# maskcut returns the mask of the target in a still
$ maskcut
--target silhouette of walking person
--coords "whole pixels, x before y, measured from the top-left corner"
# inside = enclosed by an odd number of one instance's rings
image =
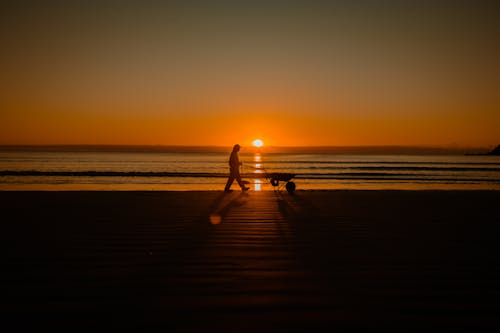
[[[240,149],[240,144],[235,144],[231,153],[229,160],[230,173],[225,188],[225,192],[231,192],[230,188],[235,178],[241,189],[244,192],[250,189],[244,185],[241,179],[239,168],[242,164],[239,159],[238,153]]]

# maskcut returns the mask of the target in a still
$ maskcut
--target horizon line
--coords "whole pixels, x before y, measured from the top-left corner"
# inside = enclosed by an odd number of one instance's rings
[[[445,148],[449,149],[464,148],[485,148],[497,146],[496,144],[486,145],[470,145],[448,144],[382,144],[374,145],[370,144],[362,145],[334,145],[330,144],[324,145],[319,144],[317,145],[266,145],[260,148],[271,147],[407,147],[430,148]],[[214,145],[192,144],[105,144],[86,144],[88,143],[54,144],[51,143],[47,144],[4,144],[0,143],[0,147],[26,147],[65,146],[95,146],[100,147],[104,146],[117,147],[232,147],[234,144],[226,145]],[[249,148],[251,145],[247,145]]]
[[[252,146],[243,146],[244,151],[276,153],[282,152],[287,154],[292,152],[299,153],[374,153],[379,154],[388,153],[392,154],[441,153],[474,153],[487,152],[496,146],[494,144],[488,147],[449,145],[365,145],[336,146],[332,145],[296,146],[277,146],[265,146],[260,148]],[[35,151],[58,152],[68,152],[72,151],[81,152],[193,152],[225,152],[233,145],[171,145],[121,144],[0,144],[0,151]]]

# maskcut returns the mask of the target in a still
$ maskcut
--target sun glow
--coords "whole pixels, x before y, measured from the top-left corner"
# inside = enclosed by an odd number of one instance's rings
[[[259,139],[255,139],[257,140],[254,140],[252,144],[254,145],[252,146],[258,147],[262,147],[263,145],[263,141]]]

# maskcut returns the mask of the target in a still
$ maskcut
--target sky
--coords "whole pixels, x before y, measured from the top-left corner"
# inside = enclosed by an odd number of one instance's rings
[[[1,5],[0,16],[0,73],[0,144],[109,144],[144,145],[210,145],[227,146],[237,143],[245,145],[260,137],[266,145],[287,146],[347,146],[388,145],[490,147],[500,144],[500,6],[493,1],[386,1],[382,0],[320,1],[161,1],[157,0],[87,1],[21,1]]]

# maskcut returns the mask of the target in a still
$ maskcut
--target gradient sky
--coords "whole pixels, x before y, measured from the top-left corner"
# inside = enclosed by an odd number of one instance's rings
[[[248,144],[258,136],[270,145],[378,145],[493,146],[500,144],[500,7],[493,1],[266,1],[97,1],[14,1],[0,9],[1,43],[0,144],[107,144],[216,145]]]

